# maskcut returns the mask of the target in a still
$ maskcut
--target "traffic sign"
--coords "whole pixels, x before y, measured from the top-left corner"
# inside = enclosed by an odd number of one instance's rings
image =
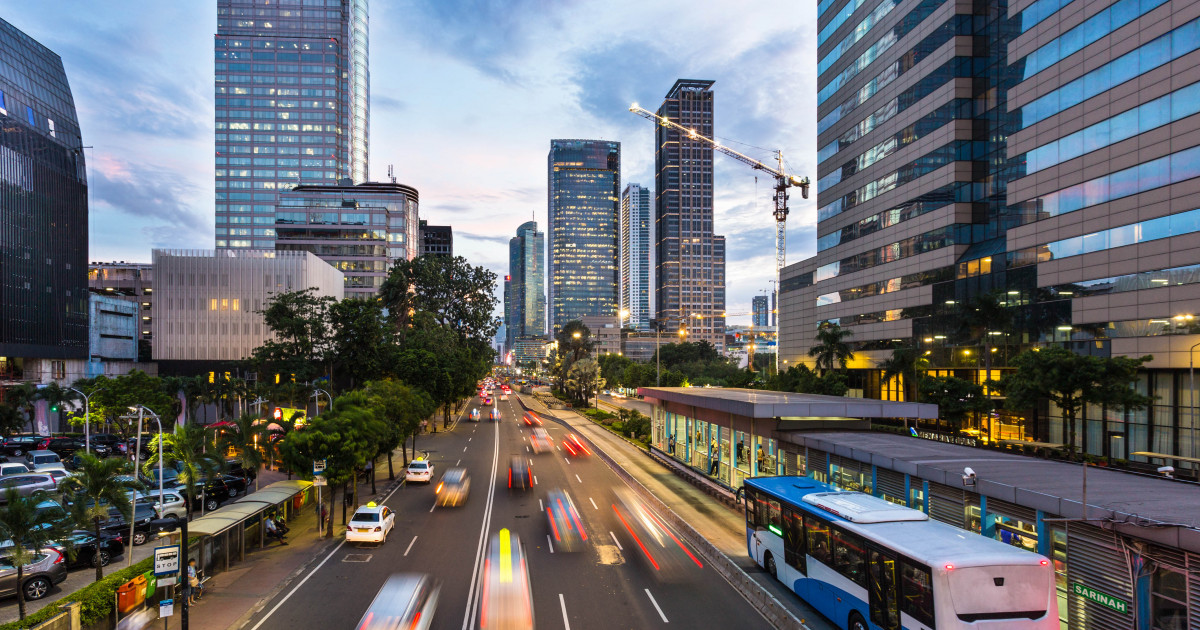
[[[313,480],[313,485],[317,487],[322,487],[327,486],[327,480],[324,476],[316,475]]]
[[[323,460],[314,460],[313,467],[314,475],[319,475],[326,470],[326,460],[322,459]]]
[[[177,575],[180,570],[180,545],[167,545],[155,549],[154,556],[154,572],[156,576]]]
[[[160,600],[159,605],[159,617],[164,618],[173,616],[173,599],[166,599],[164,600]]]

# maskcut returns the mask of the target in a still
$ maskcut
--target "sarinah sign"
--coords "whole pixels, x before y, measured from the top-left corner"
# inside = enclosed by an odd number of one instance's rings
[[[1129,610],[1129,603],[1110,595],[1073,581],[1071,585],[1073,593],[1093,602],[1100,604],[1122,614],[1128,614]]]

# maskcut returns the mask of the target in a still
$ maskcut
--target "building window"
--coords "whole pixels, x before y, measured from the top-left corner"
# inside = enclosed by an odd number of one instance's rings
[[[27,113],[27,121],[29,125],[36,128],[36,119],[32,108],[28,106],[26,107]]]
[[[58,360],[56,361],[51,361],[51,378],[55,380],[61,380],[66,378],[65,361]]]
[[[1151,627],[1155,630],[1181,630],[1188,627],[1187,616],[1187,603],[1186,579],[1184,574],[1167,567],[1161,567],[1153,574],[1151,589]]]

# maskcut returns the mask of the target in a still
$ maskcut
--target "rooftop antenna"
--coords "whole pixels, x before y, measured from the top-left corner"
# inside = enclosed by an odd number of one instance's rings
[[[393,184],[397,183],[397,179],[394,175],[394,169],[392,164],[388,164],[388,177]]]

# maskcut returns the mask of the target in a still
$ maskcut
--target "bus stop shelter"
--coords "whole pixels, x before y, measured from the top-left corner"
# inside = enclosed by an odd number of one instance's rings
[[[312,482],[297,480],[276,482],[194,520],[189,525],[189,536],[200,538],[190,551],[190,557],[198,559],[198,565],[210,575],[217,571],[226,571],[231,566],[244,560],[247,546],[261,548],[266,544],[263,521],[266,516],[274,516],[289,520],[313,500]]]
[[[869,429],[871,419],[937,419],[937,405],[734,388],[644,387],[637,390],[652,407],[650,448],[735,492],[746,477],[786,474],[778,439],[780,433],[808,429],[832,430]]]

